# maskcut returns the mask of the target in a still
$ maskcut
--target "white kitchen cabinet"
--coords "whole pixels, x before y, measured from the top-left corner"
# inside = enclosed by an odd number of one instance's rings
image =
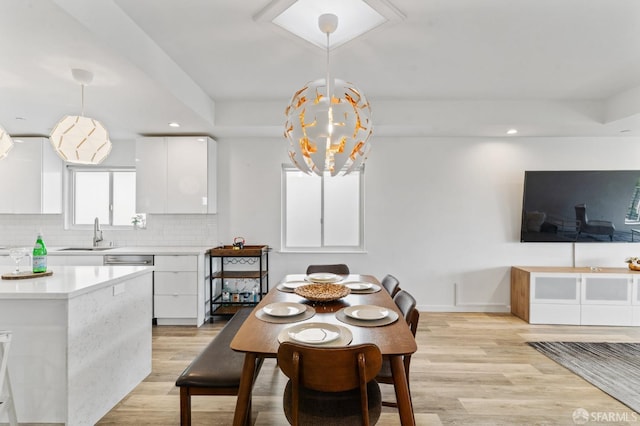
[[[48,269],[49,268],[57,266],[99,266],[103,265],[103,255],[53,255],[49,254],[47,258]]]
[[[64,163],[53,150],[47,138],[19,138],[20,142],[16,140],[12,149],[6,158],[0,161],[0,197],[3,201],[0,205],[0,213],[27,214],[62,214],[62,176]]]
[[[216,213],[217,199],[216,189],[217,155],[217,145],[213,139],[205,137],[149,137],[136,140],[136,210],[141,213],[164,214],[197,214]]]
[[[204,296],[205,288],[204,255],[155,255],[154,260],[154,317],[158,325],[201,325],[204,321]]]
[[[511,275],[511,310],[513,314],[533,324],[559,324],[625,326],[640,325],[640,273],[623,268],[600,268],[593,270],[589,268],[549,267],[513,267]]]

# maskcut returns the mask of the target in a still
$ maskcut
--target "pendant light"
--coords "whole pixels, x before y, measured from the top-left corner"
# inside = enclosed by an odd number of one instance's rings
[[[359,168],[366,158],[371,145],[367,143],[372,133],[371,108],[363,93],[351,83],[338,79],[333,79],[330,74],[329,36],[337,29],[338,17],[332,14],[322,14],[318,21],[320,30],[327,35],[327,59],[326,78],[310,82],[295,93],[286,109],[285,137],[289,140],[289,156],[294,165],[302,171],[309,174],[314,173],[321,176],[327,171],[333,176],[340,174],[345,175]]]
[[[84,87],[92,81],[94,75],[89,71],[78,69],[72,69],[72,74],[75,80],[81,85],[82,109],[80,116],[65,116],[57,123],[50,135],[50,141],[57,154],[66,162],[78,164],[99,164],[107,157],[111,150],[112,145],[105,127],[98,121],[92,118],[84,117]]]
[[[13,147],[13,142],[9,134],[1,127],[0,128],[0,160],[6,157],[8,153]]]

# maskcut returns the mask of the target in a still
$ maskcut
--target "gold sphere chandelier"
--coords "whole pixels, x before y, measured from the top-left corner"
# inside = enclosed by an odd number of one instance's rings
[[[289,141],[289,156],[294,165],[302,171],[309,174],[314,173],[321,176],[327,171],[333,176],[340,174],[345,175],[359,168],[366,159],[370,148],[368,141],[372,133],[371,108],[364,94],[354,84],[338,79],[332,79],[330,75],[329,58],[329,36],[337,29],[338,17],[332,14],[322,14],[318,21],[320,30],[327,35],[327,63],[326,78],[309,82],[302,88],[295,92],[286,110],[285,136]]]

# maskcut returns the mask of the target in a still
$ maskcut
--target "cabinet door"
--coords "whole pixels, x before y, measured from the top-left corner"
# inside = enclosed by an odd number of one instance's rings
[[[42,141],[43,146],[42,153],[42,172],[41,187],[42,191],[41,202],[41,213],[46,214],[62,214],[63,186],[63,175],[64,163],[52,148],[48,138]]]
[[[200,138],[189,137],[185,138],[167,138],[167,213],[207,213],[207,182],[208,178],[207,171],[207,138]]]
[[[62,162],[52,150],[46,138],[22,138],[20,142],[14,142],[14,146],[7,157],[0,161],[0,200],[0,213],[29,214],[52,213],[61,213]],[[48,160],[43,162],[43,156]]]
[[[192,295],[197,295],[198,289],[197,272],[155,272],[154,273],[154,295],[183,295],[187,294]],[[189,315],[195,317],[196,315],[195,310]]]
[[[580,315],[581,311],[580,300],[580,278],[579,274],[568,274],[536,273],[531,275],[530,314],[530,323],[537,324],[567,324],[576,325],[580,324]]]
[[[144,138],[136,140],[136,211],[140,213],[166,213],[166,208],[167,163],[167,155],[165,138],[159,137],[154,138]]]
[[[581,320],[581,325],[607,325],[628,326],[632,325],[633,310],[631,305],[632,303],[632,276],[627,274],[616,275],[614,274],[586,274],[583,276],[581,300],[582,305]]]
[[[143,138],[136,141],[136,210],[141,213],[159,213],[178,214],[209,213],[209,180],[215,185],[215,175],[208,172],[209,154],[209,145],[215,148],[212,140],[205,137],[159,137],[157,138]],[[212,194],[215,202],[215,191]]]
[[[198,256],[194,255],[156,255],[154,258],[154,271],[197,271],[198,267]]]

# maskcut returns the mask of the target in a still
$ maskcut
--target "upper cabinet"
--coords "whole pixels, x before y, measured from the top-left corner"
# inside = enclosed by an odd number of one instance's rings
[[[53,150],[48,139],[41,137],[30,137],[14,140],[14,145],[7,157],[0,161],[0,200],[0,213],[7,214],[62,214],[62,191],[64,163]]]
[[[206,137],[147,137],[136,140],[136,211],[140,213],[165,214],[204,214],[217,212],[216,185],[217,144],[213,139]]]

